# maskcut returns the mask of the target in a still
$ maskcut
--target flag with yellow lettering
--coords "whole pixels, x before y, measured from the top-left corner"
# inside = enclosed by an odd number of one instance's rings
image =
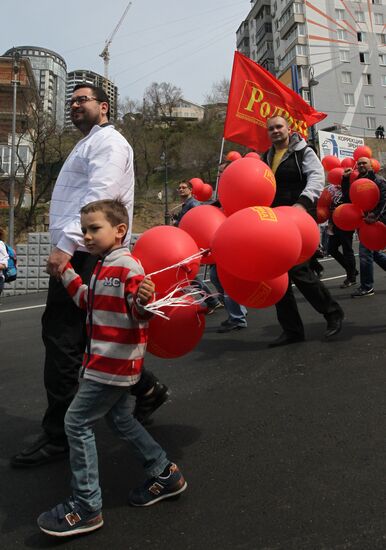
[[[260,65],[238,52],[235,52],[224,132],[224,139],[241,144],[261,152],[269,148],[271,144],[268,138],[266,127],[267,118],[274,116],[283,116],[288,120],[291,130],[298,132],[303,138],[307,139],[309,127],[325,118],[327,114],[317,111],[307,103],[295,92],[286,86]]]

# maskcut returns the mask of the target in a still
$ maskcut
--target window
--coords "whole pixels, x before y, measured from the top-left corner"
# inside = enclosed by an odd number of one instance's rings
[[[364,12],[360,11],[356,11],[355,14],[357,22],[365,22]]]
[[[296,14],[302,14],[303,12],[303,5],[300,3],[294,3],[293,6],[293,12]],[[381,13],[380,15],[382,15]]]
[[[386,75],[381,75],[381,86],[386,86]]]
[[[386,98],[384,95],[384,107],[386,110]]]
[[[364,64],[368,64],[369,62],[369,53],[367,52],[360,52],[359,55],[360,63]]]
[[[335,11],[335,15],[337,20],[344,20],[345,18],[345,10],[341,9],[336,9]]]
[[[339,50],[339,57],[341,62],[350,62],[349,55],[349,50]]]
[[[343,29],[337,29],[337,38],[340,40],[347,40],[347,32]]]
[[[366,117],[367,123],[367,129],[371,130],[375,130],[376,126],[376,121],[375,117]]]
[[[379,54],[379,64],[382,66],[386,66],[386,54]]]
[[[374,107],[374,96],[372,95],[364,95],[364,103],[365,107]]]
[[[280,46],[280,37],[277,37],[276,40],[276,48],[278,49]]]
[[[374,16],[375,24],[379,25],[383,25],[383,14],[381,13],[375,13]]]
[[[296,55],[303,56],[307,56],[308,54],[307,46],[305,45],[297,45],[296,48]]]
[[[382,0],[372,0],[372,4],[378,5],[382,5]]]
[[[350,72],[343,72],[341,73],[342,83],[345,84],[351,84],[352,82],[352,73]]]
[[[306,89],[302,89],[301,95],[304,100],[309,103],[310,101],[310,91]]]
[[[372,81],[371,74],[364,73],[363,75],[362,73],[362,80],[364,85],[371,85],[372,83]]]
[[[367,42],[367,33],[360,31],[361,32],[357,32],[357,36],[358,42]]]
[[[349,106],[354,106],[354,94],[350,93],[345,93],[344,96],[344,105]]]

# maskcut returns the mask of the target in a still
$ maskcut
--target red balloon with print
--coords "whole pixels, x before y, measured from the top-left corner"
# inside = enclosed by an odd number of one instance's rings
[[[354,168],[356,161],[351,157],[347,157],[341,160],[341,167],[344,168]]]
[[[373,158],[370,159],[370,160],[372,168],[375,174],[379,172],[381,168],[381,164],[380,163],[377,159]]]
[[[365,211],[369,211],[374,209],[378,203],[380,198],[380,191],[376,183],[371,180],[367,178],[359,178],[352,183],[350,187],[349,194],[351,202],[356,205],[360,208]]]
[[[335,168],[341,167],[341,162],[338,157],[332,155],[328,155],[324,157],[323,157],[322,161],[321,161],[324,168],[327,172]]]
[[[210,184],[204,183],[202,187],[199,191],[194,194],[195,198],[201,202],[204,202],[209,200],[212,198],[213,190],[212,186]]]
[[[274,209],[275,212],[280,211],[288,215],[296,225],[300,232],[302,240],[302,246],[300,254],[296,264],[301,264],[310,258],[314,254],[320,243],[320,231],[318,226],[314,219],[305,211],[299,207],[287,206],[281,206]]]
[[[359,146],[354,150],[353,155],[354,160],[357,161],[360,157],[372,158],[372,151],[370,147],[366,146]]]
[[[339,205],[333,212],[333,221],[337,227],[343,230],[348,231],[353,231],[359,227],[362,224],[364,212],[357,206],[353,204],[348,203]]]
[[[187,232],[195,241],[199,248],[206,249],[210,249],[213,238],[220,225],[226,220],[226,216],[219,208],[209,205],[201,205],[189,210],[182,218],[179,225],[179,228]],[[215,262],[211,253],[209,255],[202,258],[201,263],[211,264]]]
[[[227,153],[226,158],[227,160],[232,162],[241,158],[242,158],[242,156],[239,152],[235,151],[231,151]]]
[[[289,281],[287,272],[273,279],[262,281],[250,281],[238,278],[229,273],[219,266],[217,266],[217,272],[221,283],[226,293],[234,300],[238,303],[253,308],[264,308],[272,306],[276,303],[283,297],[287,290]]]
[[[276,192],[276,181],[273,173],[267,164],[256,158],[247,157],[238,160],[229,165],[224,171],[220,177],[218,189],[219,198],[225,212],[228,216],[241,209],[256,205],[261,206],[271,206]]]
[[[386,248],[386,226],[382,222],[378,221],[372,224],[363,223],[359,229],[359,238],[362,244],[367,248],[371,250],[381,250]]]
[[[327,178],[328,182],[336,186],[341,185],[344,169],[339,167],[333,169],[328,172]]]
[[[271,279],[277,277],[286,272],[295,265],[300,255],[302,244],[301,235],[296,225],[287,214],[267,207],[253,207],[240,210],[225,220],[216,232],[212,244],[212,251],[216,264],[221,266],[225,270],[239,278],[253,281]]]
[[[133,248],[133,256],[138,258],[141,262],[146,274],[150,274],[154,272],[178,263],[187,258],[199,252],[198,246],[190,235],[181,229],[176,227],[168,226],[156,226],[144,232],[136,242]],[[169,269],[151,277],[156,287],[156,292],[165,292],[179,282],[185,279],[194,279],[199,270],[200,264],[199,258],[185,265]]]
[[[183,356],[193,350],[200,341],[205,328],[205,308],[203,308],[191,297],[187,295],[186,300],[192,304],[184,307],[170,306],[161,309],[170,319],[164,319],[159,316],[155,316],[150,320],[149,325],[148,341],[147,350],[153,355],[163,358],[175,358]]]

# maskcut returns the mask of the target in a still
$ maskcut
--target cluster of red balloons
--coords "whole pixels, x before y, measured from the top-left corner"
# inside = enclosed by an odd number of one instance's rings
[[[199,178],[192,178],[189,182],[192,186],[193,195],[198,201],[203,202],[207,201],[211,199],[213,193],[213,189],[211,185],[203,182],[203,180]]]

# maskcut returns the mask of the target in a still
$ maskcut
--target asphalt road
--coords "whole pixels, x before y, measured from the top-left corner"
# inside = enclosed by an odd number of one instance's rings
[[[385,273],[376,268],[376,294],[372,297],[351,300],[349,290],[340,290],[343,273],[335,261],[324,262],[326,283],[346,311],[344,329],[333,342],[322,342],[325,320],[299,297],[300,310],[306,326],[307,341],[275,350],[266,348],[268,343],[280,333],[273,310],[249,310],[249,329],[227,334],[216,334],[215,328],[226,316],[222,310],[207,318],[207,328],[200,344],[191,354],[177,360],[163,360],[148,356],[147,364],[172,390],[172,398],[156,415],[150,431],[180,466],[189,484],[187,491],[177,501],[167,501],[144,510],[127,506],[128,489],[143,481],[143,473],[121,442],[113,437],[102,422],[97,429],[101,479],[103,488],[105,527],[91,535],[63,541],[41,534],[36,525],[36,516],[69,496],[70,471],[66,461],[30,470],[11,470],[7,461],[38,431],[45,404],[42,376],[43,349],[40,338],[40,318],[45,294],[4,298],[0,310],[0,388],[1,392],[0,451],[0,549],[64,547],[68,549],[187,550],[307,550],[344,549],[367,550],[386,549],[386,364]]]

